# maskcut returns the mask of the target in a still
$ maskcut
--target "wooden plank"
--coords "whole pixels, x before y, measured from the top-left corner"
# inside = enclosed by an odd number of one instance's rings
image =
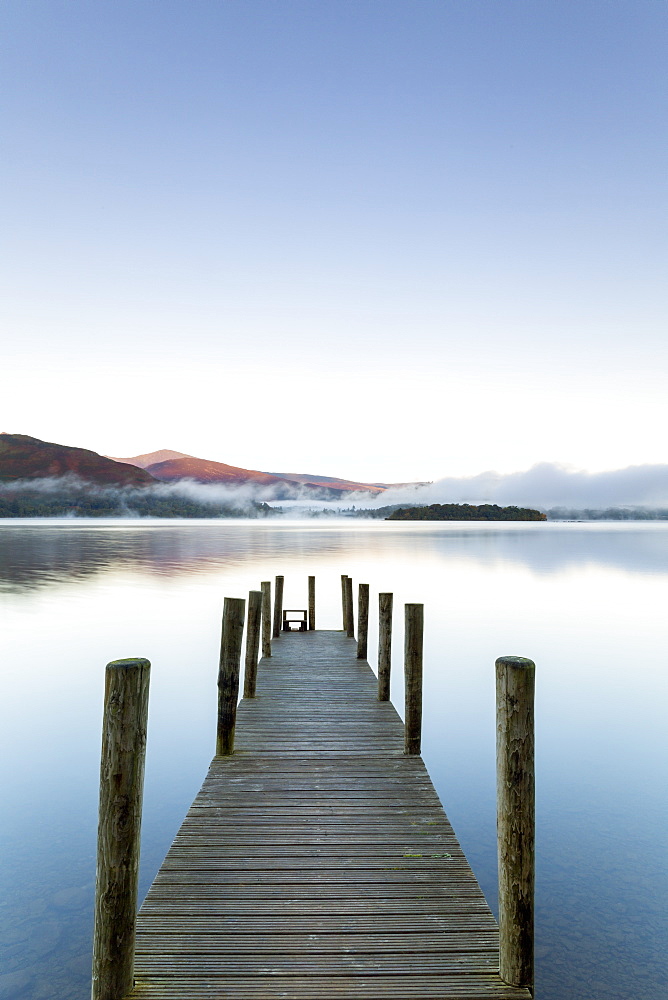
[[[404,727],[391,703],[377,700],[377,681],[367,662],[357,659],[357,643],[342,632],[284,633],[258,665],[256,696],[238,704],[235,754],[215,758],[139,913],[134,998],[153,1000],[418,1000],[529,1000],[529,991],[505,986],[498,977],[498,929],[419,757],[403,755]]]

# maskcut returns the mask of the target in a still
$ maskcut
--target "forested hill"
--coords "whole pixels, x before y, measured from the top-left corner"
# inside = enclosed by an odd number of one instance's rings
[[[433,504],[428,506],[400,508],[388,516],[385,520],[466,521],[547,521],[547,515],[534,509],[524,508],[519,508],[515,506],[503,507],[493,504],[484,504],[478,506],[466,504]]]
[[[86,449],[47,442],[27,435],[1,433],[0,438],[0,483],[23,480],[54,479],[69,475],[97,485],[143,487],[157,482],[148,472],[132,465],[117,462]]]

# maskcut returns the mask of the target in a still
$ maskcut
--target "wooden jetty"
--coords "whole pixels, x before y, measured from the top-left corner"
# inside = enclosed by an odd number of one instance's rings
[[[138,914],[134,966],[134,989],[122,995],[132,1000],[453,1000],[529,1000],[530,989],[508,985],[499,978],[499,930],[444,812],[419,754],[406,751],[404,726],[390,701],[378,699],[378,680],[346,631],[284,631],[259,663],[253,697],[245,697],[238,706],[232,752],[217,755]]]

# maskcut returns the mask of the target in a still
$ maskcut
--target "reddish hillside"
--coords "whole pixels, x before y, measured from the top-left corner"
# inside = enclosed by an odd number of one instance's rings
[[[264,486],[273,486],[284,485],[284,481],[277,477],[266,473],[243,469],[212,461],[195,458],[190,455],[182,458],[169,460],[149,465],[146,470],[155,478],[167,482],[171,482],[187,478],[204,483],[222,483],[236,485],[247,483],[252,483]]]
[[[285,473],[268,473],[244,469],[166,449],[154,452],[123,459],[114,460],[128,463],[147,470],[157,479],[170,482],[185,478],[190,478],[203,483],[225,483],[234,484],[253,483],[264,486],[275,486],[282,484],[296,493],[295,487],[305,487],[308,492],[313,492],[324,499],[333,499],[352,492],[382,493],[386,484],[368,484],[320,475]]]
[[[6,482],[27,479],[37,479],[61,477],[69,473],[93,483],[115,485],[148,485],[156,482],[149,473],[130,464],[119,463],[88,450],[46,442],[23,434],[0,434],[0,481]]]
[[[331,489],[343,492],[364,492],[372,494],[382,493],[386,489],[385,485],[361,483],[333,477],[305,474],[280,473],[271,474],[282,480],[311,487]]]

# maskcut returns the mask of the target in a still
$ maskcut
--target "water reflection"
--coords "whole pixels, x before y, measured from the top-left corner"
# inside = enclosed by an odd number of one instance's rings
[[[600,524],[475,525],[467,526],[365,522],[271,522],[178,522],[77,523],[62,520],[50,522],[0,522],[0,589],[25,590],[82,580],[115,568],[130,568],[136,572],[171,576],[219,571],[223,567],[281,555],[291,562],[315,555],[363,550],[371,559],[387,551],[418,557],[459,559],[487,566],[494,563],[518,563],[541,575],[594,564],[633,572],[668,573],[668,524]]]
[[[0,525],[1,652],[3,665],[4,819],[3,958],[0,995],[8,1000],[83,1000],[88,996],[103,664],[114,657],[145,654],[153,663],[141,877],[145,891],[205,773],[213,748],[218,627],[223,594],[240,596],[280,571],[286,575],[286,601],[302,607],[307,573],[317,576],[319,626],[339,626],[340,572],[395,593],[396,606],[414,599],[426,603],[424,757],[470,861],[492,905],[495,898],[493,660],[500,653],[530,655],[538,664],[538,995],[544,999],[657,1000],[665,982],[666,884],[665,699],[668,670],[664,576],[668,568],[668,524],[413,525],[373,523],[87,523],[25,524]],[[392,699],[401,705],[401,616],[396,623]],[[369,650],[376,650],[373,616]]]

